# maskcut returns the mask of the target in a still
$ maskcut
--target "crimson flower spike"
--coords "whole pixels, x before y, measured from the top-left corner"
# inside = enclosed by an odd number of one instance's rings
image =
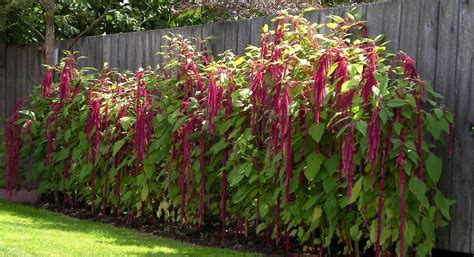
[[[313,92],[314,107],[315,115],[315,119],[316,123],[319,123],[319,119],[320,111],[324,103],[324,98],[326,90],[327,74],[332,63],[332,50],[328,50],[323,53],[318,62],[318,66],[314,75]]]
[[[400,202],[400,224],[399,229],[400,247],[399,251],[400,257],[404,257],[404,237],[405,215],[405,170],[404,172],[405,156],[404,148],[405,140],[405,130],[402,128],[400,137],[401,141],[400,149],[396,160],[396,164],[399,170]]]
[[[371,119],[368,128],[368,151],[370,167],[370,175],[371,189],[373,190],[374,179],[375,175],[375,166],[378,156],[379,145],[380,137],[380,128],[379,119],[378,117],[380,109],[376,108],[372,113]]]
[[[41,91],[41,95],[44,97],[50,97],[52,94],[52,85],[53,79],[54,67],[49,67],[46,71],[45,77],[44,78],[42,82]]]
[[[366,50],[366,57],[367,63],[364,69],[362,77],[362,82],[363,80],[364,84],[362,88],[362,93],[361,93],[363,100],[364,103],[367,103],[369,97],[372,93],[372,88],[377,85],[377,81],[374,75],[377,69],[376,64],[377,59],[378,57],[376,53],[374,52],[374,48],[369,46]]]

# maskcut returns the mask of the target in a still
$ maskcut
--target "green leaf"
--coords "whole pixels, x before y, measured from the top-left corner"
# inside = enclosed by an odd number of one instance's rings
[[[426,160],[425,166],[430,177],[434,184],[437,184],[440,178],[442,170],[442,160],[432,153],[431,152]]]
[[[269,206],[267,204],[263,203],[262,203],[259,208],[259,211],[262,218],[263,218],[268,214],[269,210]]]
[[[326,26],[331,29],[335,29],[337,27],[337,23],[327,23]]]
[[[144,201],[147,199],[149,192],[148,186],[145,184],[142,189],[141,194],[141,200]]]
[[[388,118],[388,114],[386,110],[385,109],[381,109],[379,113],[379,116],[382,121],[383,125],[384,124],[387,122]]]
[[[319,143],[324,133],[325,129],[325,125],[324,123],[320,123],[316,124],[316,123],[310,127],[308,133],[309,131],[310,136],[317,142]]]
[[[123,117],[120,119],[120,123],[122,127],[124,130],[128,130],[130,128],[131,124],[134,124],[135,122],[135,118],[126,116],[127,117]]]
[[[438,119],[441,119],[443,116],[444,112],[439,108],[435,108],[434,111],[435,114]]]
[[[389,107],[393,107],[392,108],[404,106],[406,103],[406,101],[401,99],[393,99],[391,100],[387,103]]]
[[[359,227],[360,225],[360,223],[356,223],[351,227],[349,231],[350,233],[351,238],[356,241],[359,241],[362,235],[362,232]]]
[[[320,206],[316,206],[314,209],[313,213],[312,222],[314,222],[321,218],[322,214],[322,207]]]
[[[261,224],[260,223],[256,229],[256,233],[259,234],[262,230],[266,228],[267,226],[263,221]]]
[[[412,176],[409,182],[408,186],[410,191],[415,195],[419,202],[423,202],[425,198],[426,189],[426,185],[416,176]]]
[[[440,191],[436,191],[435,195],[434,200],[435,205],[438,207],[441,213],[446,219],[450,220],[450,216],[449,209],[450,206],[455,203],[455,201],[446,199]]]
[[[151,179],[153,175],[155,168],[153,164],[147,164],[143,165],[143,170],[145,174],[145,176],[149,179]]]
[[[359,120],[358,122],[357,120],[356,127],[360,132],[363,136],[366,136],[367,132],[367,128],[368,126],[366,122],[362,120]]]
[[[124,138],[120,140],[115,143],[113,147],[113,151],[112,156],[114,157],[124,144],[126,139]]]
[[[324,160],[324,157],[321,155],[316,155],[315,153],[311,153],[306,159],[307,165],[306,170],[305,168],[304,173],[306,177],[308,180],[312,180],[320,170],[322,164]]]
[[[441,131],[441,127],[439,124],[438,120],[432,115],[428,113],[427,115],[426,113],[427,128],[428,130],[435,139],[438,139],[440,135]]]
[[[349,199],[347,203],[347,205],[351,204],[355,202],[359,196],[362,188],[362,179],[359,179],[354,185],[353,189],[352,187],[351,197]]]
[[[59,162],[64,161],[67,157],[68,159],[69,153],[69,148],[64,148],[62,149],[61,149],[58,159]]]

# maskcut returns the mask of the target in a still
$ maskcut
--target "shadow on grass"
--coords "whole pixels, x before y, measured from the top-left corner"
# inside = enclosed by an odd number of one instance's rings
[[[165,255],[196,256],[254,256],[256,255],[237,252],[225,249],[198,246],[177,241],[141,233],[123,228],[118,228],[110,225],[75,219],[67,216],[27,206],[7,203],[0,201],[0,226],[4,232],[0,231],[0,246],[2,242],[7,249],[9,244],[18,249],[31,249],[30,251],[42,250],[47,251],[44,246],[45,241],[57,248],[68,247],[68,256],[81,256],[88,253],[92,256],[161,256]],[[26,234],[31,239],[21,243],[16,240],[7,238],[21,238]],[[50,256],[57,256],[52,252]],[[53,249],[57,252],[62,249]],[[90,252],[92,248],[96,253]],[[38,241],[37,246],[34,244]]]

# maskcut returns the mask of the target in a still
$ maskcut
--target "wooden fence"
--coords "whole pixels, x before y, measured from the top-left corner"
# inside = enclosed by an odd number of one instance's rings
[[[474,169],[474,136],[469,130],[470,123],[474,123],[474,64],[474,0],[396,0],[379,3],[360,5],[356,9],[368,23],[370,35],[384,34],[386,39],[391,40],[390,49],[395,50],[401,49],[413,57],[423,78],[431,83],[438,92],[446,97],[441,101],[455,112],[454,157],[451,161],[445,158],[440,188],[447,196],[457,201],[451,212],[452,221],[449,227],[438,232],[437,247],[458,252],[474,253],[474,187],[473,179]],[[209,44],[214,54],[230,49],[240,55],[248,44],[258,44],[262,25],[270,22],[271,18],[261,17],[252,19],[172,29],[89,37],[80,39],[73,49],[90,58],[79,61],[81,65],[85,65],[100,68],[104,62],[120,69],[134,69],[147,65],[155,65],[161,62],[161,57],[155,54],[167,41],[161,37],[170,32],[200,38],[216,36]],[[0,118],[11,113],[16,98],[30,93],[33,85],[38,84],[41,79],[40,58],[37,45],[22,47],[6,46],[6,73],[2,71],[4,45],[0,44]],[[326,22],[330,14],[342,15],[352,8],[341,8],[318,10],[304,15],[313,22]],[[66,41],[57,43],[60,52],[70,43]]]

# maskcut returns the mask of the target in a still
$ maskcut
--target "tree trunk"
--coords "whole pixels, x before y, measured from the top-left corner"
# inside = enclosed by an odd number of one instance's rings
[[[56,0],[44,0],[46,16],[45,19],[45,30],[44,53],[44,63],[48,65],[50,65],[54,64],[53,56],[53,52],[55,40],[54,33],[55,28],[54,23],[55,1]]]

